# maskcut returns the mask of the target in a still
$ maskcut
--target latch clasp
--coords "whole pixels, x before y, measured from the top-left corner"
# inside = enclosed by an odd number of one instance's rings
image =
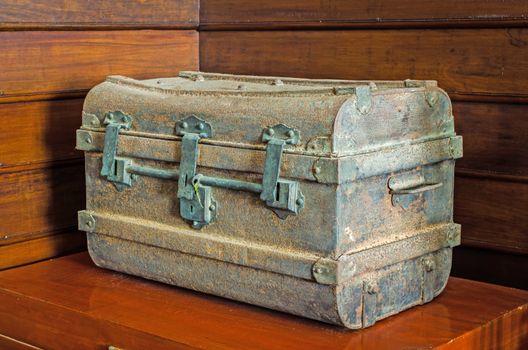
[[[193,228],[199,229],[208,224],[216,217],[217,209],[217,204],[212,195],[212,191],[211,187],[202,185],[196,178],[197,174],[196,171],[199,152],[198,143],[201,138],[207,138],[212,136],[212,128],[210,124],[195,116],[191,115],[176,124],[176,134],[182,136],[181,157],[179,172],[177,197],[180,199],[180,214],[183,218],[192,222]]]
[[[280,179],[280,168],[282,155],[286,144],[298,144],[300,141],[300,132],[283,124],[278,124],[264,130],[262,141],[267,142],[266,151],[266,157],[264,167],[262,183],[262,191],[260,195],[261,200],[265,201],[267,206],[271,208],[281,219],[285,219],[288,215],[297,214],[304,206],[304,197],[300,190],[298,181]]]
[[[104,124],[106,125],[106,129],[102,161],[102,166],[100,174],[105,177],[114,184],[119,191],[123,190],[125,186],[130,186],[131,182],[130,175],[124,172],[125,160],[116,161],[116,158],[119,133],[121,129],[128,129],[131,127],[132,117],[120,111],[106,113],[104,120]],[[123,166],[123,169],[118,168]]]
[[[262,183],[256,183],[224,178],[206,176],[197,173],[197,166],[199,155],[199,141],[204,138],[210,138],[213,134],[213,130],[210,124],[194,115],[190,115],[176,124],[175,131],[177,135],[182,137],[181,146],[181,156],[179,169],[168,170],[133,164],[132,160],[120,157],[116,157],[119,133],[120,129],[129,129],[133,118],[121,112],[112,112],[107,114],[105,119],[106,131],[101,174],[114,184],[119,191],[132,186],[134,178],[140,175],[168,179],[178,180],[177,198],[179,199],[180,214],[182,218],[191,222],[193,227],[199,229],[211,223],[216,217],[218,210],[218,204],[212,195],[212,186],[235,190],[259,193],[261,198],[281,219],[285,219],[288,215],[297,215],[304,206],[304,197],[300,189],[299,182],[280,178],[281,159],[286,145],[300,143],[300,135],[298,131],[283,124],[279,124],[265,129],[262,138],[263,142],[267,143]]]

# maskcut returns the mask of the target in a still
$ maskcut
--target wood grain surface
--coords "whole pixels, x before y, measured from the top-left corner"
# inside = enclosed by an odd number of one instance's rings
[[[0,168],[4,168],[38,162],[42,163],[59,160],[81,158],[83,153],[75,150],[75,130],[81,125],[82,99],[74,99],[70,100],[59,100],[17,103],[0,104],[0,120],[5,121],[0,123]]]
[[[376,27],[459,26],[463,25],[482,26],[498,25],[505,26],[526,25],[528,21],[528,4],[522,0],[489,0],[485,1],[473,0],[466,1],[450,0],[443,1],[431,0],[326,0],[269,0],[264,3],[253,0],[201,0],[200,5],[201,29],[245,28],[255,28],[259,29],[309,27],[319,28],[330,27]]]
[[[467,278],[482,281],[489,283],[499,284],[528,290],[528,274],[524,273],[528,270],[528,255],[524,254],[514,254],[508,252],[465,246],[459,246],[454,249],[453,254],[453,262],[451,274],[458,277]]]
[[[464,175],[458,175],[455,181],[454,221],[462,225],[462,244],[466,245],[492,248],[510,252],[528,254],[528,222],[526,218],[528,205],[528,182],[501,181],[489,178]]]
[[[86,241],[85,234],[75,231],[71,231],[57,234],[52,234],[42,237],[22,241],[6,245],[0,245],[0,270],[14,267],[74,252],[78,252],[86,249]],[[3,348],[0,342],[0,348]]]
[[[105,79],[106,75],[124,75],[137,78],[147,78],[173,76],[180,70],[198,69],[198,35],[196,31],[186,30],[174,30],[157,31],[151,30],[131,31],[31,31],[0,32],[0,59],[3,65],[0,74],[0,103],[34,98],[43,99],[60,97],[76,93],[82,97],[91,88]]]
[[[0,173],[0,245],[5,245],[40,236],[69,229],[76,226],[77,219],[76,211],[84,207],[84,163],[79,161],[56,165],[44,168],[40,167],[33,169],[9,173]]]
[[[505,348],[520,349],[528,345],[528,329],[526,322],[528,311],[528,292],[455,278],[451,278],[445,292],[432,302],[379,322],[371,328],[359,331],[348,331],[337,327],[207,295],[164,285],[96,268],[84,253],[0,272],[0,333],[28,344],[48,349],[81,348],[106,348],[110,345],[125,349],[198,349],[381,349],[416,349],[420,348],[465,349]]]
[[[38,348],[26,343],[18,341],[14,339],[0,334],[0,348],[6,350],[41,350],[41,348]]]
[[[457,163],[457,169],[484,171],[517,176],[525,176],[528,182],[528,157],[527,153],[528,127],[528,104],[507,104],[485,103],[455,102],[453,106],[453,113],[455,117],[455,126],[457,133],[462,135],[464,139],[464,156]]]
[[[151,28],[189,28],[198,26],[199,6],[199,0],[116,0],[112,1],[98,0],[0,0],[0,29],[61,29],[82,28],[86,29],[103,28],[128,28],[132,27]]]
[[[386,30],[380,31],[370,30],[286,31],[218,31],[201,33],[200,58],[201,70],[215,72],[323,78],[380,80],[395,79],[433,79],[456,99],[501,100],[528,101],[528,28],[497,28],[493,29]]]

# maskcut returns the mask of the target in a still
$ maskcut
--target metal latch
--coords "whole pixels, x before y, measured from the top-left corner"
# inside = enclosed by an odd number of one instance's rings
[[[199,229],[208,224],[216,217],[217,208],[217,204],[213,197],[211,188],[200,183],[195,178],[197,175],[196,171],[198,156],[198,143],[201,138],[208,138],[212,136],[212,128],[209,124],[193,115],[179,122],[176,127],[176,134],[182,136],[181,157],[179,172],[178,187],[177,197],[180,199],[180,214],[183,218],[192,222],[193,228]]]
[[[286,145],[300,143],[300,135],[298,131],[283,124],[264,129],[262,140],[267,143],[262,184],[216,177],[211,177],[197,173],[197,164],[199,153],[199,141],[203,138],[209,138],[213,136],[213,130],[211,125],[205,121],[193,115],[187,117],[176,124],[176,134],[182,137],[180,166],[178,170],[165,170],[151,167],[135,165],[130,159],[116,157],[119,130],[130,127],[131,118],[119,112],[113,112],[108,114],[113,116],[109,120],[105,137],[105,147],[103,153],[103,167],[100,173],[114,183],[119,191],[133,185],[134,176],[140,175],[166,179],[178,180],[178,187],[177,196],[180,202],[180,213],[181,217],[191,222],[193,227],[199,229],[213,221],[217,215],[218,204],[213,197],[211,186],[243,191],[259,193],[261,198],[281,219],[285,219],[288,215],[296,215],[304,206],[304,198],[298,182],[280,178],[280,168],[282,155]],[[114,120],[128,120],[128,124],[114,123]]]
[[[132,117],[120,111],[115,111],[106,114],[104,120],[106,127],[105,139],[102,160],[102,166],[100,174],[105,177],[110,181],[113,182],[117,189],[121,191],[127,183],[131,183],[130,176],[126,174],[124,170],[125,160],[121,159],[116,161],[118,138],[119,133],[121,129],[128,129],[131,127]]]
[[[265,130],[262,138],[263,142],[267,142],[266,153],[266,157],[264,167],[262,185],[263,188],[260,197],[281,219],[285,219],[289,214],[297,214],[304,206],[304,197],[300,190],[298,181],[280,179],[280,170],[281,160],[284,148],[288,144],[298,144],[300,141],[300,135],[298,131],[283,124],[279,124]]]

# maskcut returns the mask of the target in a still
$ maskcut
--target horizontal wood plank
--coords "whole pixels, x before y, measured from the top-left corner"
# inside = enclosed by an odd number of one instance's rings
[[[198,68],[198,35],[196,31],[188,30],[166,30],[162,31],[142,30],[140,31],[62,31],[46,32],[42,31],[0,32],[0,57],[3,67],[0,74],[0,102],[16,101],[37,95],[49,98],[75,93],[84,93],[90,88],[104,80],[106,75],[124,75],[136,78],[150,78],[176,75],[179,70]]]
[[[110,345],[125,349],[303,349],[458,349],[467,348],[480,349],[521,348],[528,343],[528,331],[524,322],[528,313],[528,292],[451,277],[444,293],[430,303],[378,322],[372,327],[363,330],[349,331],[333,326],[204,294],[156,283],[98,268],[90,260],[85,252],[53,260],[0,272],[0,332],[11,337],[40,347],[54,349],[72,348],[93,349],[106,348]]]
[[[17,172],[0,174],[0,234],[0,246],[44,235],[53,232],[63,231],[76,226],[77,219],[76,212],[85,207],[84,166],[82,162],[77,161],[69,164]]]
[[[43,350],[40,348],[38,348],[24,342],[21,342],[9,337],[0,334],[0,347],[1,349],[10,350]]]
[[[485,282],[503,285],[528,290],[528,274],[524,272],[528,271],[528,255],[516,254],[472,247],[461,246],[455,248],[453,252],[453,262],[451,274],[458,277],[468,278]]]
[[[528,6],[524,0],[491,0],[487,1],[471,0],[467,1],[449,0],[444,1],[430,0],[347,0],[322,1],[318,0],[269,0],[263,5],[262,1],[250,0],[202,0],[200,8],[201,16],[201,27],[206,29],[241,28],[284,28],[313,27],[317,28],[328,27],[397,27],[479,25],[483,26],[496,25],[526,25],[528,21]]]
[[[439,81],[439,85],[457,98],[503,99],[528,100],[528,29],[524,28],[494,29],[391,30],[307,31],[225,31],[201,33],[200,58],[202,71],[242,74],[272,75],[316,78],[359,79],[433,79]]]
[[[116,0],[112,1],[98,0],[0,0],[0,29],[40,29],[73,28],[124,28],[134,27],[155,28],[161,27],[180,28],[197,27],[199,19],[199,0]]]
[[[454,221],[462,225],[462,245],[501,250],[508,252],[528,254],[528,223],[526,219],[528,204],[528,183],[504,181],[479,177],[459,176],[455,179]]]
[[[75,131],[81,124],[81,118],[83,99],[73,99],[69,100],[62,100],[31,102],[0,104],[0,169],[30,163],[70,159],[83,157],[81,152],[75,150]]]
[[[502,175],[525,176],[528,181],[528,158],[527,151],[528,129],[528,104],[506,104],[484,103],[456,102],[453,105],[453,113],[455,117],[455,128],[458,134],[462,134],[464,145],[463,158],[457,161],[457,169],[472,170],[494,173]]]
[[[84,234],[76,231],[59,234],[50,235],[34,239],[14,243],[7,245],[0,245],[0,270],[14,267],[71,253],[81,251],[86,249],[86,239]]]

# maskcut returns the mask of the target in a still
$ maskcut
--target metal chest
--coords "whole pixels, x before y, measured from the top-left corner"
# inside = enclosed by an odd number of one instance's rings
[[[89,253],[98,266],[355,329],[369,326],[378,320],[431,300],[444,289],[450,272],[452,247],[460,243],[460,226],[452,222],[454,160],[462,156],[462,139],[455,134],[450,99],[433,81],[372,81],[318,80],[181,72],[178,77],[140,81],[114,75],[91,90],[85,101],[82,126],[77,132],[77,148],[85,151],[86,169],[87,209],[79,212],[79,229],[87,232]]]

